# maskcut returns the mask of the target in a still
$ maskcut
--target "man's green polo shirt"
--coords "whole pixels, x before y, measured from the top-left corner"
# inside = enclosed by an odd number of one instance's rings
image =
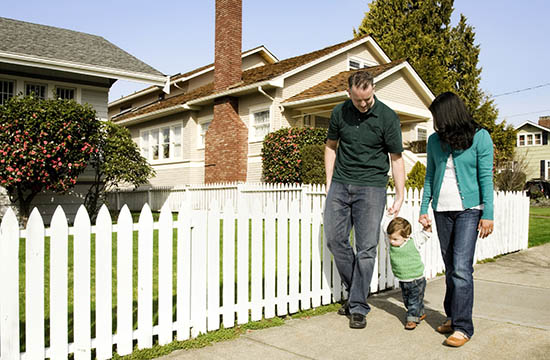
[[[346,184],[366,186],[386,187],[388,180],[388,173],[390,167],[388,153],[401,153],[403,149],[402,138],[399,118],[394,111],[375,97],[375,105],[365,113],[359,112],[350,99],[338,105],[333,109],[328,131],[327,138],[331,140],[339,140],[332,181]]]

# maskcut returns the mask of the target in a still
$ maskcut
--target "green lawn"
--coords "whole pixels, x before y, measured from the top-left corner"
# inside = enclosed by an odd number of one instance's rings
[[[541,245],[550,242],[550,207],[536,207],[530,206],[529,229],[529,235],[528,246],[531,247]]]

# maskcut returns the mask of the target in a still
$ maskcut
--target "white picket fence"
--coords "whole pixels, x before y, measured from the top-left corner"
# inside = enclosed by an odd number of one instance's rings
[[[159,187],[119,190],[108,193],[107,202],[110,210],[119,211],[123,205],[127,205],[131,211],[140,211],[146,202],[154,212],[159,210],[167,202],[172,211],[178,211],[182,202],[189,202],[192,210],[207,210],[215,200],[223,208],[229,201],[237,211],[240,203],[251,208],[253,203],[260,202],[262,207],[266,207],[269,200],[274,201],[277,207],[284,204],[289,208],[291,202],[297,199],[306,202],[312,207],[314,203],[321,207],[325,194],[324,187],[320,185],[296,184],[243,183],[217,183],[211,184],[188,185],[181,187]]]
[[[113,344],[119,356],[131,353],[136,342],[139,349],[152,347],[153,343],[166,344],[176,339],[182,341],[222,327],[228,328],[251,321],[280,316],[341,300],[346,295],[323,237],[322,226],[322,206],[301,206],[297,198],[288,206],[278,206],[273,199],[268,199],[265,208],[258,200],[250,207],[242,200],[237,211],[230,200],[222,208],[214,201],[208,210],[193,210],[188,202],[182,203],[175,222],[167,202],[162,209],[158,223],[154,221],[149,205],[143,206],[138,223],[133,223],[128,207],[123,207],[115,225],[105,205],[100,211],[96,225],[92,226],[85,209],[81,206],[71,228],[61,207],[56,210],[49,228],[45,228],[38,210],[33,210],[25,229],[21,229],[13,212],[9,209],[0,225],[0,359],[65,359],[72,353],[75,359],[91,359],[93,349],[98,359],[110,359],[113,354]],[[477,243],[476,260],[527,248],[529,200],[523,193],[496,193],[495,198],[495,233]],[[394,287],[397,283],[391,271],[385,241],[380,241],[376,266],[379,276],[374,276],[371,285],[372,292]],[[431,278],[443,270],[437,236],[433,236],[422,253],[426,266],[426,277]],[[24,353],[20,348],[20,314],[19,275],[20,261],[25,263],[25,320]],[[416,230],[420,198],[419,192],[409,192],[400,215],[409,219]],[[73,241],[74,287],[68,287],[68,252],[70,241]],[[154,306],[154,270],[158,275],[158,304]],[[45,286],[49,286],[49,318],[45,319]],[[137,265],[137,298],[133,298],[133,269]],[[49,282],[45,282],[45,254],[49,251]],[[155,241],[158,237],[158,269],[154,269]],[[20,257],[20,240],[25,242],[25,259]],[[73,311],[69,314],[68,295],[73,297]],[[133,257],[133,241],[137,241],[137,259]],[[113,245],[116,245],[116,267],[112,257]],[[49,345],[46,339],[46,324],[49,325]],[[91,245],[95,235],[95,259]],[[137,305],[137,323],[132,322]],[[95,275],[95,287],[92,287],[92,270]],[[45,245],[45,237],[49,237],[49,250]],[[113,284],[113,275],[116,270],[116,288]],[[95,302],[95,317],[90,316]],[[70,330],[68,318],[74,319]],[[91,332],[95,323],[95,337]],[[172,273],[176,261],[176,274]]]

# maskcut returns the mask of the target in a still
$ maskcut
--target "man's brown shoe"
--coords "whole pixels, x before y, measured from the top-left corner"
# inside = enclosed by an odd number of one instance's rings
[[[413,330],[417,327],[417,323],[413,321],[408,321],[405,325],[405,329],[408,330]],[[419,323],[426,318],[426,314],[424,314],[420,317],[419,318]]]
[[[465,343],[469,341],[469,338],[465,335],[460,332],[456,331],[458,332],[455,332],[449,337],[444,341],[445,345],[453,347],[460,347],[464,345]]]
[[[449,320],[446,321],[446,322],[436,328],[436,331],[442,334],[448,334],[453,332],[453,329]]]

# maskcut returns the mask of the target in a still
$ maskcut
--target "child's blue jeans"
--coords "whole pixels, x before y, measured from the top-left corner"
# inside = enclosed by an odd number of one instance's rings
[[[407,322],[413,322],[420,323],[420,317],[425,314],[424,307],[424,296],[426,285],[426,280],[423,276],[422,278],[411,281],[400,281],[400,287],[402,291],[403,300],[405,305],[407,309]]]

